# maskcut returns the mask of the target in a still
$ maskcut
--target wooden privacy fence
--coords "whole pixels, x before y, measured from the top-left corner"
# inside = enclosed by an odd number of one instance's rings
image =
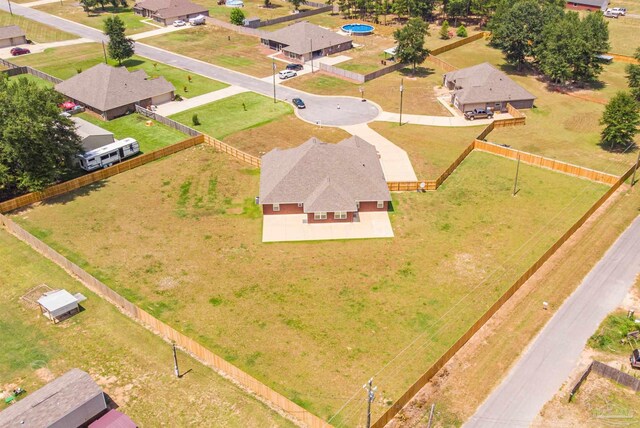
[[[635,57],[631,56],[624,55],[612,53],[607,53],[606,55],[612,56],[614,61],[629,63],[634,64],[640,64],[640,60],[639,62]]]
[[[614,381],[619,384],[631,389],[637,393],[640,389],[640,379],[630,375],[608,365],[595,360],[592,361],[592,362],[578,380],[571,390],[569,397],[569,401],[570,403],[591,372],[597,373],[601,376]]]
[[[532,165],[564,173],[570,175],[591,180],[609,185],[615,185],[620,178],[614,175],[575,165],[560,161],[502,146],[492,143],[479,140],[475,140],[474,144],[476,149],[512,159],[520,159],[521,162]]]
[[[388,187],[389,191],[419,191],[417,190],[433,191],[437,189],[436,182],[435,180],[424,180],[422,181],[396,182],[387,182]]]
[[[141,106],[136,104],[136,112],[146,117],[150,118],[170,127],[188,135],[194,136],[203,135],[200,132],[183,124],[156,113]]]
[[[290,400],[223,359],[192,339],[154,317],[120,295],[106,285],[29,233],[4,215],[0,214],[0,223],[11,233],[40,253],[76,277],[90,290],[117,307],[128,316],[140,322],[162,337],[173,342],[203,362],[228,376],[243,387],[249,390],[274,406],[282,410],[307,426],[313,428],[322,428],[331,426],[323,420],[309,412]]]
[[[430,56],[427,56],[427,60],[432,63],[446,72],[449,72],[457,70],[458,68],[443,60],[432,55],[428,55]]]
[[[440,186],[455,170],[470,153],[474,150],[475,146],[474,142],[472,142],[454,162],[436,179],[436,188],[440,187]]]
[[[55,185],[49,187],[43,191],[31,193],[0,203],[0,213],[4,213],[53,197],[58,196],[135,168],[164,157],[194,146],[204,142],[204,137],[200,135],[182,141],[167,147],[162,148],[152,152],[139,155],[129,160],[124,161],[107,168],[99,170],[65,182]]]
[[[591,208],[564,233],[527,271],[518,278],[515,282],[451,347],[371,426],[375,428],[382,428],[393,419],[398,412],[430,381],[435,375],[480,329],[515,293],[528,279],[532,277],[557,250],[586,222],[597,209],[603,205],[632,174],[635,167],[634,165],[597,201],[593,204]]]
[[[593,366],[593,364],[590,364],[582,375],[578,381],[571,390],[569,397],[569,402],[571,402],[573,398],[578,391],[581,386],[586,380],[590,373]]]
[[[225,143],[210,136],[205,134],[204,137],[204,142],[210,145],[215,149],[222,152],[229,154],[234,157],[255,167],[260,168],[261,164],[261,159],[257,157],[237,149]]]
[[[403,63],[396,63],[364,75],[337,67],[329,65],[324,63],[320,63],[320,70],[333,75],[360,83],[364,83],[403,68],[407,65]]]
[[[430,55],[436,56],[443,53],[484,38],[490,34],[489,32],[481,32],[476,34],[443,46],[437,48],[430,51]]]

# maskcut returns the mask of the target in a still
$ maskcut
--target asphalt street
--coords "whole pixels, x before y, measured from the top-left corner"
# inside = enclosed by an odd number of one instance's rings
[[[464,426],[468,428],[474,427],[528,427],[546,404],[556,393],[572,372],[587,341],[607,315],[618,307],[634,283],[640,269],[640,216],[618,239],[586,277],[577,289],[563,304],[524,353],[507,376]]]
[[[358,98],[334,96],[318,96],[279,85],[276,89],[276,98],[282,101],[289,101],[293,98],[299,97],[303,99],[307,108],[299,111],[299,116],[306,121],[326,126],[346,126],[369,122],[376,118],[381,111],[375,104],[368,102],[363,102]],[[158,62],[164,63],[232,85],[238,86],[257,93],[273,97],[273,84],[257,78],[177,54],[136,42],[135,47],[136,54]],[[13,13],[51,26],[80,37],[100,42],[107,42],[108,38],[98,30],[76,23],[33,9],[24,7],[14,3],[12,7]],[[0,2],[0,8],[8,12],[8,3]]]

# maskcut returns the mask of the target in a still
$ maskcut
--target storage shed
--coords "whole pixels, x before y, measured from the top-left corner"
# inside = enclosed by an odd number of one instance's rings
[[[7,428],[57,428],[82,427],[94,420],[107,410],[106,398],[102,390],[87,373],[79,369],[75,368],[0,412],[0,427]]]
[[[65,317],[79,312],[79,302],[87,299],[82,294],[78,293],[74,295],[65,290],[55,290],[44,294],[37,302],[39,305],[44,315],[55,323],[58,322]]]
[[[86,152],[100,148],[113,143],[115,140],[113,133],[91,123],[83,119],[76,117],[72,117],[71,120],[76,124],[76,131],[81,140],[82,149]]]

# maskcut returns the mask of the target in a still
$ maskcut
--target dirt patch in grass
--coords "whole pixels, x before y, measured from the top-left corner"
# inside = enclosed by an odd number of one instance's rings
[[[438,178],[461,154],[473,141],[476,137],[485,127],[435,127],[406,124],[400,127],[397,123],[381,122],[373,122],[368,125],[377,132],[407,151],[409,157],[419,179],[430,180]]]
[[[267,124],[233,133],[224,138],[224,141],[234,147],[256,156],[260,156],[275,148],[290,148],[295,147],[314,137],[324,142],[331,143],[336,143],[350,136],[348,133],[338,128],[328,127],[321,127],[310,124],[299,119],[293,114],[288,114],[270,122]]]
[[[79,38],[75,35],[64,32],[55,28],[23,17],[18,15],[12,15],[4,11],[0,11],[0,27],[14,25],[20,26],[25,32],[28,39],[38,43],[44,43],[61,41]]]
[[[137,304],[323,418],[330,418],[354,392],[360,393],[362,382],[385,366],[401,349],[419,336],[420,351],[403,354],[377,376],[381,400],[374,405],[375,416],[385,410],[390,400],[398,397],[483,311],[605,191],[607,187],[521,164],[521,190],[517,198],[511,196],[514,162],[484,153],[473,153],[437,192],[421,194],[411,192],[394,195],[394,239],[270,244],[261,244],[261,214],[254,202],[260,180],[256,171],[206,147],[197,147],[109,179],[100,189],[49,201],[14,218]],[[359,399],[331,422],[353,424],[362,414]],[[76,238],[86,229],[109,239],[85,240]],[[475,279],[497,268],[501,269],[478,289]],[[179,284],[168,290],[157,287],[166,276],[174,278]],[[473,289],[474,300],[465,299],[464,311],[449,311]],[[449,266],[472,265],[474,274]],[[121,221],[135,212],[135,221]]]

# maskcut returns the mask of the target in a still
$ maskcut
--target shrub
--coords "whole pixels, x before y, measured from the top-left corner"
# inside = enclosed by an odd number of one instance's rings
[[[466,28],[461,24],[458,28],[456,32],[456,35],[459,37],[463,37],[463,38],[468,36]]]
[[[233,8],[230,14],[230,22],[235,25],[243,25],[243,24],[245,17],[244,13],[238,8]]]
[[[439,33],[441,39],[449,39],[449,24],[447,20],[446,19],[443,23]]]
[[[197,114],[193,114],[192,119],[192,123],[194,126],[198,126],[201,125],[201,122],[200,122]]]
[[[175,94],[174,97],[174,101],[182,101],[183,99],[181,95],[179,94]]]

